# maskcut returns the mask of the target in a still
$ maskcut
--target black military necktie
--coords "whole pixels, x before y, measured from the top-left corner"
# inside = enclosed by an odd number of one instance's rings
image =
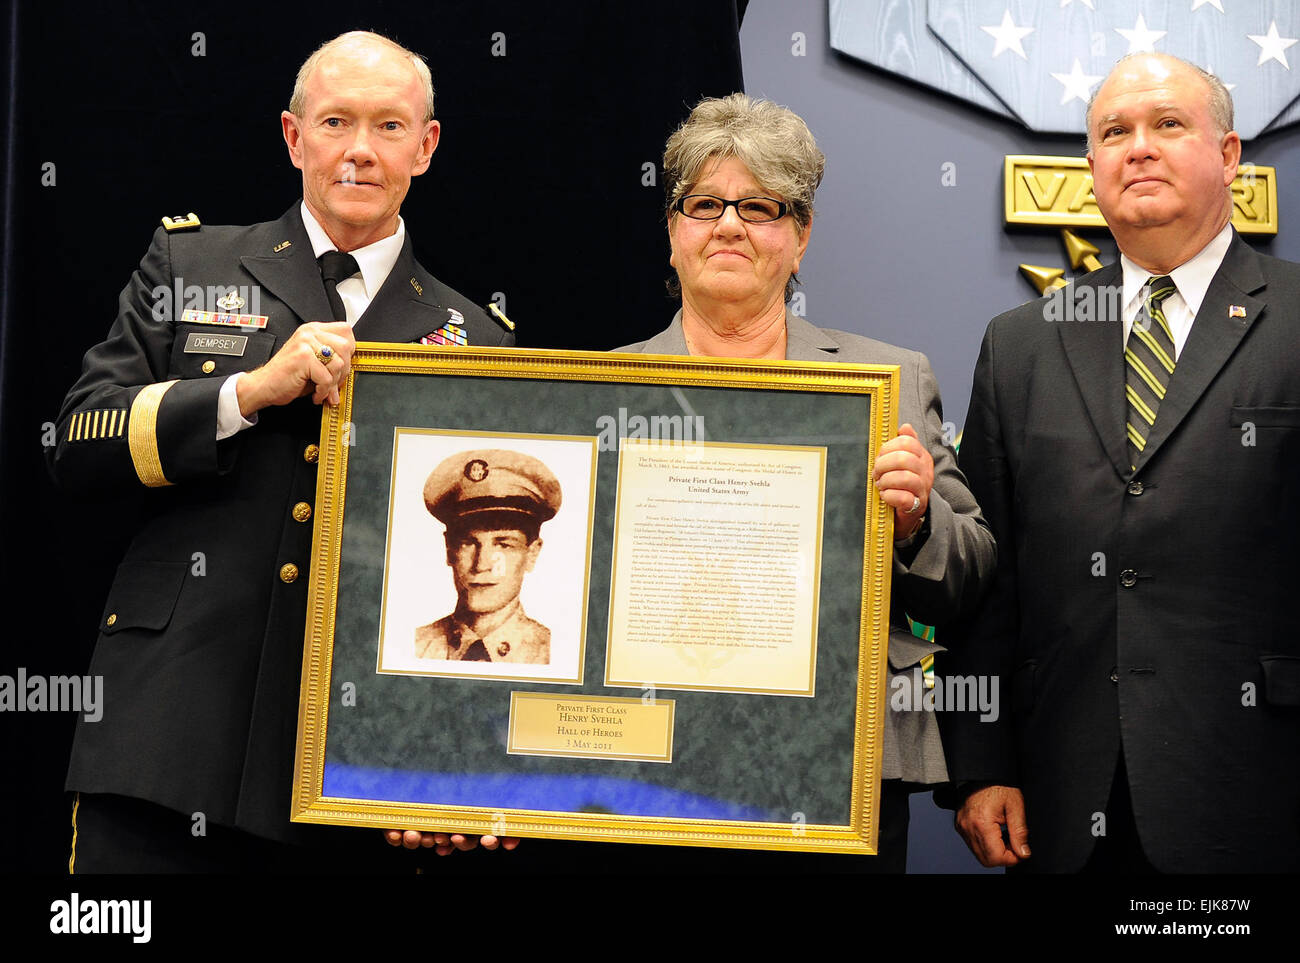
[[[335,321],[347,321],[346,311],[337,287],[340,282],[353,276],[359,272],[358,263],[352,255],[333,251],[322,254],[318,260],[326,293]]]
[[[1126,431],[1131,464],[1135,465],[1148,439],[1175,366],[1175,344],[1162,307],[1163,302],[1177,291],[1170,276],[1149,278],[1146,287],[1146,296],[1132,327],[1125,350],[1127,415]]]

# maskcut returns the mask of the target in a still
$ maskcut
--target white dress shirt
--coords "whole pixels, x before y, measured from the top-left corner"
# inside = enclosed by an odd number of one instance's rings
[[[1175,361],[1185,345],[1195,318],[1211,282],[1218,270],[1232,240],[1232,228],[1230,222],[1196,255],[1173,270],[1169,275],[1178,290],[1162,303],[1162,309],[1174,340]],[[1120,259],[1123,275],[1123,316],[1125,343],[1143,303],[1143,290],[1152,275],[1122,254]]]

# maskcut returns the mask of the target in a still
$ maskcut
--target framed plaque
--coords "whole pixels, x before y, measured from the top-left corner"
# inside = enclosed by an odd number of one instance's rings
[[[897,367],[362,343],[337,408],[324,408],[292,816],[294,821],[533,837],[855,853],[875,853],[892,555],[892,514],[870,482],[875,453],[897,428]]]

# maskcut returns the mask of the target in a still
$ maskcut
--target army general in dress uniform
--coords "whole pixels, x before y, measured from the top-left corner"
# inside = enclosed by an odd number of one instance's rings
[[[541,549],[540,525],[555,516],[561,504],[561,487],[555,475],[537,458],[510,450],[479,450],[459,453],[444,460],[428,477],[423,491],[426,508],[446,526],[446,557],[457,591],[457,609],[442,619],[415,629],[415,656],[425,659],[543,664],[550,663],[550,629],[525,615],[519,596],[524,575],[533,569]]]
[[[78,792],[70,868],[76,872],[258,871],[363,865],[379,846],[372,833],[290,823],[289,812],[313,516],[321,403],[335,404],[357,340],[506,346],[514,340],[479,308],[420,266],[399,212],[413,178],[426,172],[439,139],[430,73],[423,59],[380,35],[357,31],[328,41],[304,63],[280,125],[292,164],[302,172],[303,196],[278,220],[250,226],[203,226],[196,217],[168,218],[120,298],[117,318],[105,340],[91,349],[58,417],[58,443],[47,452],[53,476],[64,488],[138,498],[142,521],[107,599],[90,673],[105,678],[104,719],[78,726],[66,784]],[[469,848],[473,839],[390,831],[392,845]],[[227,291],[210,304],[180,303],[182,291]]]

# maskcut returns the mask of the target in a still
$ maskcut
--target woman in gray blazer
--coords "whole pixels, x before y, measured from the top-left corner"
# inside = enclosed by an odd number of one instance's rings
[[[912,635],[909,619],[931,625],[952,620],[976,602],[991,580],[996,560],[995,542],[943,436],[940,397],[935,377],[924,355],[861,336],[817,327],[790,312],[787,306],[811,232],[814,196],[826,161],[803,120],[786,108],[740,94],[703,100],[668,141],[664,158],[671,260],[682,305],[666,331],[622,351],[738,358],[897,364],[901,368],[899,434],[880,448],[872,474],[883,500],[894,509],[894,550],[889,648],[889,695],[897,679],[911,691],[912,677],[939,647]],[[886,698],[879,853],[871,868],[892,872],[905,871],[909,794],[946,782],[947,773],[935,715],[908,700]]]

